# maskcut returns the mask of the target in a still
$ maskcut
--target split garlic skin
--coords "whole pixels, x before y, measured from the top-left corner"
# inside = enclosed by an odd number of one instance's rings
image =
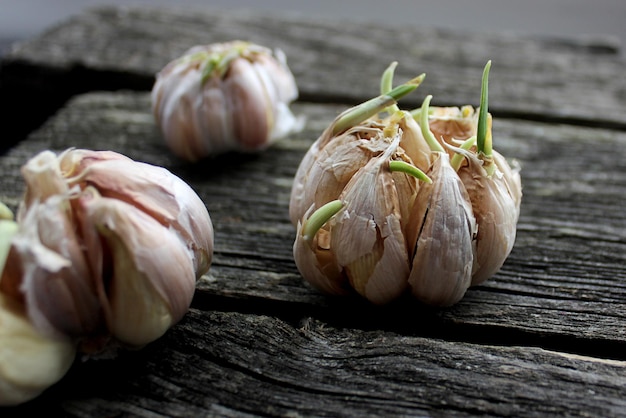
[[[88,185],[93,185],[103,197],[114,198],[128,203],[153,217],[162,225],[173,230],[193,253],[194,269],[199,277],[208,270],[212,259],[214,232],[209,215],[203,202],[189,187],[185,182],[164,168],[135,161],[119,154],[104,151],[102,156],[94,156],[93,152],[85,150],[74,150],[61,154],[60,162],[66,173],[71,184],[78,185],[83,189]],[[123,172],[124,176],[115,176],[110,173]],[[80,158],[74,162],[77,152]]]
[[[303,119],[293,115],[288,105],[298,98],[298,89],[283,52],[279,50],[272,51],[265,47],[245,41],[233,41],[192,47],[184,54],[164,67],[157,75],[151,94],[153,114],[168,146],[174,154],[188,161],[196,161],[205,157],[230,151],[255,152],[263,150],[276,140],[301,129],[303,125]]]
[[[84,212],[86,224],[93,228],[91,232],[103,245],[102,253],[109,253],[110,263],[99,257],[96,272],[102,272],[101,277],[97,277],[98,291],[108,330],[121,342],[129,345],[140,346],[159,338],[187,312],[194,292],[196,275],[192,255],[180,241],[173,230],[164,227],[153,217],[132,205],[117,199],[101,197],[97,191],[90,187],[78,198]]]
[[[0,292],[0,406],[11,406],[21,404],[37,397],[45,390],[61,379],[67,372],[73,363],[76,353],[75,343],[68,338],[56,337],[46,337],[37,330],[23,313],[20,306]]]
[[[72,217],[70,202],[64,195],[52,195],[42,202],[37,199],[25,210],[20,211],[20,221],[18,233],[13,237],[9,263],[0,281],[0,288],[4,293],[23,300],[29,317],[35,326],[47,335],[75,337],[95,333],[102,324],[96,283],[91,274],[89,262],[84,252],[83,241],[79,239]]]
[[[22,302],[29,319],[42,334],[53,336],[65,335],[84,342],[83,347],[90,346],[92,341],[106,341],[109,336],[126,345],[140,347],[161,336],[186,313],[192,300],[196,280],[210,268],[213,252],[213,229],[209,213],[198,195],[182,180],[163,168],[134,161],[127,157],[113,152],[70,149],[58,155],[50,151],[45,151],[32,158],[22,168],[27,190],[16,214],[19,227],[13,238],[7,262],[0,281],[0,291]]]
[[[373,158],[350,179],[340,197],[345,206],[336,216],[332,230],[330,243],[335,253],[337,261],[344,271],[352,287],[360,294],[374,303],[384,304],[398,297],[406,288],[406,277],[409,272],[409,259],[401,224],[400,202],[397,191],[394,186],[393,174],[389,168],[389,161],[399,144],[399,134],[380,156]]]
[[[451,166],[448,153],[437,153],[427,174],[432,180],[432,184],[425,184],[418,192],[411,217],[417,224],[410,224],[409,231],[418,233],[415,243],[415,249],[408,281],[413,295],[426,304],[438,306],[450,306],[460,301],[471,284],[475,250],[474,239],[477,227],[468,193],[458,176]]]
[[[324,141],[332,137],[328,131],[322,135],[305,156],[296,174],[292,187],[290,202],[290,219],[295,226],[307,210],[313,205],[317,208],[332,200],[337,199],[354,174],[376,155],[382,153],[390,145],[384,141],[369,140],[381,134],[383,126],[375,121],[367,121],[361,125],[350,129],[335,138],[325,146]]]
[[[499,270],[513,248],[522,195],[519,167],[510,165],[503,156],[491,148],[491,115],[487,112],[486,83],[490,62],[483,73],[480,110],[476,111],[470,106],[439,108],[429,108],[431,95],[425,99],[421,109],[408,112],[397,108],[396,101],[419,85],[422,76],[391,90],[388,70],[381,83],[381,95],[341,113],[312,145],[304,156],[294,178],[289,209],[290,219],[297,229],[293,250],[296,264],[304,279],[323,292],[339,295],[355,292],[376,304],[385,304],[407,293],[426,305],[445,307],[461,301],[469,287],[483,282]]]

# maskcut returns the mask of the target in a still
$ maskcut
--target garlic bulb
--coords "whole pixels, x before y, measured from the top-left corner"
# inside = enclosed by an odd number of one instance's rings
[[[253,152],[265,149],[274,141],[302,128],[303,119],[294,116],[288,105],[298,97],[298,89],[283,52],[279,50],[273,52],[267,48],[249,42],[234,41],[193,47],[181,57],[169,63],[158,73],[152,91],[152,107],[155,118],[169,148],[179,157],[191,161],[228,151],[242,151]]]
[[[11,251],[0,281],[0,291],[23,302],[28,317],[37,329],[46,335],[66,335],[84,341],[84,347],[109,336],[126,345],[142,346],[159,337],[187,312],[194,292],[196,280],[210,268],[213,251],[213,228],[207,209],[196,193],[182,180],[163,168],[137,162],[115,152],[69,149],[59,155],[44,150],[21,167],[27,188],[17,214],[19,227],[11,242]]]
[[[332,200],[337,199],[353,175],[373,157],[383,152],[389,145],[390,137],[383,132],[389,124],[399,130],[400,146],[396,151],[398,155],[402,154],[407,161],[412,161],[412,157],[422,162],[430,152],[424,141],[414,140],[421,137],[420,129],[408,112],[396,112],[392,118],[382,119],[377,115],[397,100],[417,88],[424,79],[422,75],[395,89],[340,114],[312,145],[303,158],[298,168],[292,185],[289,208],[290,219],[295,226],[307,210],[313,205],[317,208]],[[387,141],[375,139],[387,137]],[[405,149],[411,151],[410,156]],[[405,143],[410,144],[402,148]]]
[[[21,311],[21,306],[0,293],[0,406],[12,406],[31,400],[62,378],[67,372],[74,361],[76,350],[74,343],[69,338],[52,338],[44,336],[35,328]]]
[[[487,81],[490,61],[484,70],[480,111],[475,113],[471,106],[430,109],[431,96],[427,96],[420,109],[408,112],[399,109],[395,101],[416,87],[424,76],[391,90],[391,81],[395,62],[386,70],[381,81],[381,95],[339,115],[307,151],[294,178],[289,209],[290,219],[297,229],[293,250],[295,263],[303,277],[316,288],[331,294],[347,294],[354,291],[375,304],[384,304],[407,292],[423,303],[436,306],[450,306],[460,301],[470,286],[481,283],[499,270],[513,247],[521,199],[521,183],[517,166],[513,168],[491,146],[491,116],[487,111]]]
[[[410,263],[408,247],[404,235],[404,218],[419,186],[417,180],[430,181],[414,164],[400,145],[404,139],[417,137],[419,132],[408,132],[418,126],[405,120],[413,118],[406,112],[396,112],[386,119],[378,119],[375,115],[418,86],[423,77],[419,77],[404,85],[339,115],[331,125],[313,145],[303,160],[294,181],[290,209],[291,219],[297,219],[298,230],[294,246],[294,257],[302,276],[319,289],[336,294],[346,293],[350,287],[373,303],[384,304],[398,296],[406,290]],[[320,204],[328,199],[336,199],[336,203]]]

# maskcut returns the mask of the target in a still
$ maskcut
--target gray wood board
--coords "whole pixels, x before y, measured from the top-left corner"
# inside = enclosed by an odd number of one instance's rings
[[[188,181],[208,206],[215,228],[216,255],[211,269],[198,284],[196,306],[273,314],[290,320],[305,315],[315,315],[333,324],[351,327],[376,327],[436,337],[485,343],[537,345],[553,349],[603,357],[623,358],[626,351],[626,215],[623,197],[626,193],[626,134],[598,128],[584,128],[516,120],[494,119],[494,146],[506,156],[521,161],[524,194],[516,244],[502,270],[483,285],[470,289],[461,303],[444,310],[425,309],[407,298],[380,310],[356,299],[330,298],[320,294],[303,282],[291,257],[295,229],[288,220],[288,201],[293,175],[308,146],[344,106],[300,103],[293,110],[308,117],[306,130],[281,141],[259,155],[228,154],[191,165],[178,160],[169,153],[152,119],[148,92],[89,93],[75,98],[36,133],[1,157],[0,199],[15,209],[23,189],[19,168],[29,158],[45,148],[59,151],[71,147],[115,150],[138,160],[164,166]]]
[[[433,103],[443,105],[479,104],[481,70],[488,59],[493,60],[490,90],[490,105],[494,114],[546,120],[566,120],[581,124],[625,128],[626,90],[626,64],[610,45],[584,38],[570,39],[519,37],[505,33],[475,32],[469,33],[408,26],[399,27],[383,20],[380,24],[364,24],[356,22],[314,21],[303,17],[283,15],[274,16],[203,9],[100,8],[77,16],[37,37],[16,47],[4,57],[2,76],[6,85],[23,83],[46,91],[56,88],[63,92],[124,88],[150,89],[154,74],[193,45],[240,39],[244,39],[284,50],[297,80],[303,101],[355,103],[376,94],[381,73],[391,61],[399,61],[396,80],[403,81],[425,72],[427,77],[421,90],[424,94],[407,101],[407,106],[417,106],[425,94],[434,94]]]
[[[626,362],[569,355],[531,347],[482,345],[444,341],[377,330],[341,329],[308,317],[293,323],[268,316],[233,312],[209,312],[192,309],[184,319],[162,338],[138,352],[124,352],[114,360],[89,360],[76,365],[62,381],[34,402],[16,410],[25,414],[62,412],[66,416],[95,418],[109,416],[163,417],[218,416],[501,416],[623,416],[626,406]]]

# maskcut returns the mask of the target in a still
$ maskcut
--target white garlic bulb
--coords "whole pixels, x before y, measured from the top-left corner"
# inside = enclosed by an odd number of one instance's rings
[[[284,53],[279,50],[273,52],[266,47],[243,41],[234,41],[193,47],[179,58],[171,62],[159,72],[152,90],[152,107],[155,118],[168,146],[177,156],[190,161],[229,151],[255,152],[265,149],[274,141],[302,128],[304,119],[293,116],[289,108],[290,103],[298,98],[298,90],[294,77],[287,65]]]
[[[383,75],[380,96],[346,111],[337,117],[307,151],[294,178],[290,203],[290,219],[298,228],[293,249],[295,262],[305,280],[326,293],[341,295],[354,291],[375,304],[384,304],[407,292],[426,305],[449,306],[461,300],[470,286],[480,284],[498,271],[513,248],[521,198],[521,182],[517,168],[513,168],[491,147],[491,116],[487,111],[487,89],[488,63],[483,74],[480,112],[475,113],[471,107],[429,109],[431,96],[426,96],[421,109],[410,112],[401,111],[395,103],[403,89],[409,93],[408,84],[390,89],[389,70]]]
[[[195,281],[210,268],[213,251],[213,229],[209,213],[197,194],[182,180],[163,168],[141,163],[114,152],[71,149],[57,155],[50,151],[44,151],[27,162],[22,168],[27,187],[17,215],[19,227],[11,242],[11,251],[0,281],[0,291],[22,301],[29,319],[44,335],[67,335],[85,342],[84,347],[109,335],[121,343],[133,346],[142,346],[161,336],[187,312],[195,289]]]

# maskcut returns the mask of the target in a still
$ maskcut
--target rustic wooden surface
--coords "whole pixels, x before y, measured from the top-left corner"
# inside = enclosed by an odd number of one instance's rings
[[[139,352],[124,352],[115,360],[79,360],[66,377],[37,400],[0,414],[50,413],[81,417],[136,416],[353,416],[412,415],[451,416],[543,416],[547,415],[626,416],[626,97],[626,66],[609,47],[572,40],[528,39],[380,26],[337,25],[285,17],[255,17],[244,14],[136,9],[101,9],[77,17],[14,49],[3,59],[0,76],[0,101],[5,110],[30,105],[33,112],[50,117],[44,125],[0,156],[0,200],[15,208],[23,190],[19,167],[39,150],[78,147],[115,150],[135,159],[166,167],[190,183],[206,203],[215,225],[216,255],[209,273],[200,280],[191,312],[164,337]],[[393,60],[399,61],[397,79],[402,80],[426,71],[428,80],[402,106],[417,106],[425,94],[434,94],[434,104],[477,104],[482,66],[487,59],[494,60],[489,88],[496,149],[522,163],[523,200],[516,244],[502,270],[486,283],[470,290],[459,304],[444,310],[427,309],[408,299],[377,309],[360,300],[324,297],[302,281],[290,254],[295,231],[287,219],[291,180],[306,149],[340,110],[377,93],[379,73]],[[149,93],[155,72],[192,45],[241,38],[284,49],[302,94],[293,111],[307,116],[307,128],[258,155],[230,154],[191,165],[175,159],[165,147],[150,113]],[[1,142],[13,145],[28,130],[9,128]],[[15,94],[28,91],[28,101]],[[32,128],[44,119],[32,118]]]

